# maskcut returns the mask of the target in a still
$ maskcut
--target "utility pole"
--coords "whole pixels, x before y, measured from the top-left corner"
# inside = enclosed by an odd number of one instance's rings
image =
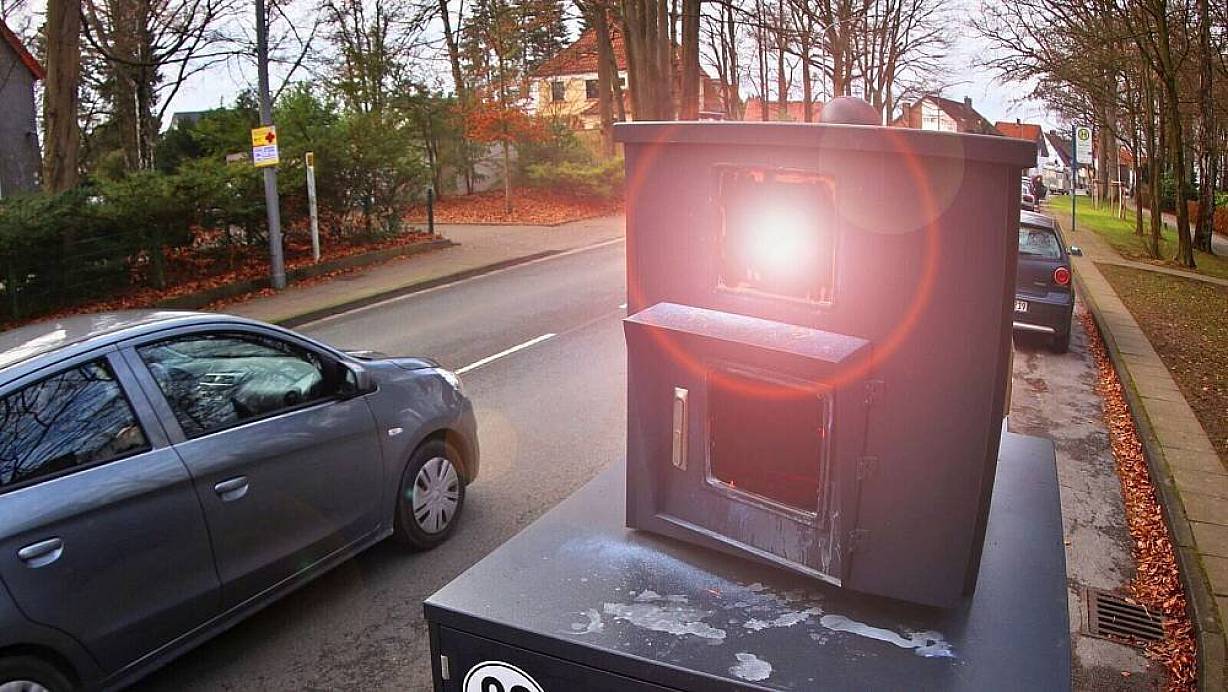
[[[277,290],[284,289],[286,285],[277,182],[277,166],[269,166],[264,169],[264,180],[268,225],[268,233],[270,249],[270,276],[272,287]],[[259,103],[261,126],[272,126],[271,105],[269,87],[267,20],[265,0],[256,0],[256,25]]]

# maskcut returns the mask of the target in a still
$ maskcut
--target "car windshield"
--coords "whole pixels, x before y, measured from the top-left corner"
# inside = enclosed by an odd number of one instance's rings
[[[1055,233],[1051,230],[1035,227],[1021,226],[1019,230],[1019,255],[1045,259],[1061,259],[1061,246]]]

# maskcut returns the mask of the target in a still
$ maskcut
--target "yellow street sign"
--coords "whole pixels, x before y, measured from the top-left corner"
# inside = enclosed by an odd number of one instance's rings
[[[251,129],[252,141],[252,147],[275,145],[277,139],[276,126],[264,126]]]
[[[264,167],[279,165],[279,153],[277,143],[277,135],[275,126],[265,126],[252,129],[252,156],[253,164],[257,167]]]
[[[310,168],[314,168],[314,161],[315,161],[313,152],[305,152],[305,162],[306,166]]]

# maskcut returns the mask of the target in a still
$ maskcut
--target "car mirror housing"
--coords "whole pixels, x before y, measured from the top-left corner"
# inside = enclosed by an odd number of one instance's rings
[[[370,373],[366,368],[359,364],[345,361],[339,361],[340,375],[339,394],[344,397],[355,397],[373,392],[376,388],[374,381]]]

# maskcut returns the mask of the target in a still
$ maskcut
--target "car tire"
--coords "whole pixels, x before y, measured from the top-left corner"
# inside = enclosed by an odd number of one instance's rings
[[[465,481],[461,474],[461,457],[453,447],[440,439],[430,439],[417,448],[405,468],[398,489],[394,527],[394,536],[398,542],[416,550],[429,550],[443,543],[453,532],[463,510],[465,494]]]
[[[0,659],[0,689],[11,690],[18,692],[69,692],[75,688],[71,681],[56,667],[36,657],[22,655]]]
[[[1061,354],[1066,353],[1069,349],[1071,334],[1070,329],[1065,332],[1053,336],[1051,342],[1050,347],[1053,352]]]

